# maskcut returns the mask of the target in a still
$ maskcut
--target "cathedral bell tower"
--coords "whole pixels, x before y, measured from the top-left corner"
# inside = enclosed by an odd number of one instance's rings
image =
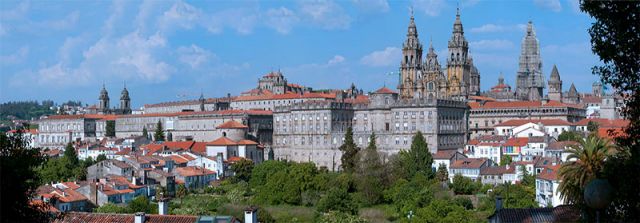
[[[129,93],[125,85],[121,93],[120,102],[120,109],[122,114],[131,114],[131,109]]]
[[[449,87],[447,91],[447,96],[454,98],[466,98],[468,95],[470,83],[471,64],[469,63],[468,48],[468,43],[465,38],[462,24],[461,22],[459,9],[457,9],[456,18],[453,26],[453,30],[451,38],[448,42],[447,74],[447,78],[449,82]]]
[[[423,48],[418,38],[418,34],[414,20],[413,11],[411,15],[405,42],[404,42],[402,51],[403,55],[400,68],[400,77],[398,87],[401,98],[411,98],[418,97],[416,88],[418,79],[419,79],[418,74],[421,69]]]
[[[108,93],[106,89],[104,84],[103,83],[103,87],[100,93],[98,111],[104,113],[108,113],[109,109],[109,98]]]

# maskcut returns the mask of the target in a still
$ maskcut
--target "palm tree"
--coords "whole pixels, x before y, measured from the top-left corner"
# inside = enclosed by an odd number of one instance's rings
[[[578,145],[571,146],[568,150],[569,154],[567,158],[567,162],[563,163],[559,170],[559,176],[561,181],[558,188],[561,194],[561,198],[568,202],[575,204],[579,204],[584,202],[583,195],[584,187],[592,180],[601,177],[607,157],[614,151],[614,144],[607,140],[594,135],[590,135],[585,139],[581,139]]]

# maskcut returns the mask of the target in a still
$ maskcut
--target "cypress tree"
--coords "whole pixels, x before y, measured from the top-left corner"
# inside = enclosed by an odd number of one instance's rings
[[[357,162],[357,156],[359,149],[356,145],[353,140],[353,134],[352,129],[350,126],[345,133],[345,139],[343,145],[341,145],[339,149],[342,151],[342,155],[341,160],[342,164],[342,168],[345,172],[350,173],[354,173]]]
[[[165,136],[163,130],[162,124],[160,120],[157,122],[156,129],[154,135],[154,140],[157,141],[163,141],[165,140]]]

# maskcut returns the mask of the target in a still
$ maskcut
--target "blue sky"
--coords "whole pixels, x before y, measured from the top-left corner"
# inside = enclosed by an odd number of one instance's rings
[[[420,39],[426,47],[432,39],[440,60],[444,64],[447,41],[450,37],[457,4],[459,4],[465,33],[474,62],[480,71],[482,91],[495,84],[501,71],[508,83],[515,87],[515,75],[525,24],[532,19],[541,47],[544,73],[548,78],[553,64],[557,64],[566,91],[574,82],[579,91],[588,92],[596,78],[589,69],[600,62],[591,52],[587,30],[593,20],[578,10],[577,0],[490,1],[474,0],[453,1],[435,0],[397,1],[374,0],[308,1],[164,1],[1,1],[0,9],[0,101],[52,99],[56,101],[79,100],[91,104],[96,103],[100,87],[105,83],[113,101],[117,100],[125,81],[135,107],[150,103],[198,98],[201,91],[208,97],[220,97],[227,93],[236,94],[255,86],[258,78],[269,71],[280,69],[291,82],[318,88],[346,88],[353,82],[368,92],[385,85],[396,88],[398,76],[386,74],[398,70],[401,45],[405,37],[409,18],[409,7],[413,6]]]

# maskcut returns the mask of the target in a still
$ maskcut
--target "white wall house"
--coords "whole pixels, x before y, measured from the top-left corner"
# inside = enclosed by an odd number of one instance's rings
[[[560,182],[558,176],[558,170],[561,165],[556,165],[554,166],[549,166],[543,169],[543,171],[536,176],[536,200],[541,207],[553,206],[554,207],[565,204],[565,202],[560,198],[560,194],[558,192],[558,187]]]

